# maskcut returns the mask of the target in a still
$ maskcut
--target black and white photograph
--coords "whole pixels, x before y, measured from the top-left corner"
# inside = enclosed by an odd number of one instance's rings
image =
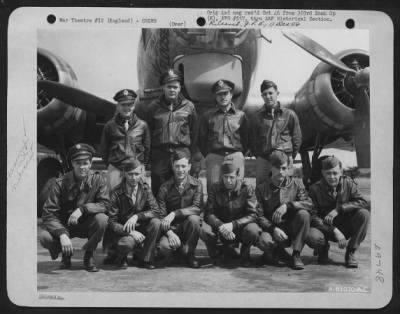
[[[7,118],[24,127],[13,134],[20,144],[9,150],[8,193],[22,204],[21,211],[29,213],[22,226],[29,224],[30,289],[39,301],[52,306],[115,306],[114,293],[127,302],[116,306],[260,307],[355,307],[375,294],[388,297],[387,282],[391,276],[383,265],[391,262],[391,252],[376,234],[391,230],[391,208],[378,209],[377,186],[392,184],[390,172],[385,182],[372,181],[392,166],[392,141],[387,148],[388,154],[377,167],[374,152],[393,136],[393,129],[385,139],[376,128],[391,128],[384,122],[393,105],[375,101],[383,94],[372,84],[387,76],[373,64],[383,52],[376,46],[376,29],[335,22],[304,27],[249,26],[226,21],[215,26],[208,15],[204,25],[184,22],[157,23],[157,17],[168,14],[159,10],[152,14],[91,13],[86,15],[60,9],[33,28],[29,51],[18,52],[14,44],[15,59],[25,58],[36,63],[25,72],[22,68],[10,72],[26,77],[31,108],[36,92],[37,111],[14,108]],[[336,16],[335,12],[309,10],[310,14]],[[29,194],[18,193],[29,178]],[[18,267],[13,267],[7,275],[18,277]],[[309,13],[292,10],[299,20]],[[8,223],[15,225],[19,219],[12,215]],[[192,297],[199,294],[205,301],[192,301]],[[368,303],[367,307],[384,306],[380,303]],[[11,93],[18,94],[11,79]],[[184,304],[175,298],[184,294]],[[379,117],[374,106],[381,106]],[[18,290],[11,279],[12,291]],[[368,18],[360,13],[360,22]],[[12,254],[22,254],[11,248]]]

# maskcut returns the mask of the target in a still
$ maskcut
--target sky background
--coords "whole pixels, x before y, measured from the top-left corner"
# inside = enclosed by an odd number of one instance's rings
[[[77,30],[47,30],[38,32],[38,47],[45,48],[51,51],[68,62],[77,75],[80,88],[104,98],[111,100],[116,91],[125,88],[137,89],[138,85],[136,70],[137,47],[140,36],[140,29],[110,29],[104,28],[100,30],[87,30],[83,29]],[[274,80],[278,85],[282,98],[291,98],[309,77],[314,69],[320,61],[284,37],[280,30],[272,29],[264,29],[261,33],[273,42],[271,44],[260,38],[260,55],[250,95],[261,99],[259,91],[260,82],[264,79]],[[334,30],[308,29],[299,31],[315,40],[333,53],[348,49],[355,48],[369,50],[369,37],[368,31],[360,30]]]

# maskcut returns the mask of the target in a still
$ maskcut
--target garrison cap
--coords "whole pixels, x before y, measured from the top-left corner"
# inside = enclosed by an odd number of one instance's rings
[[[172,69],[169,69],[169,70],[165,72],[160,76],[159,83],[160,85],[164,85],[169,82],[177,81],[179,82],[181,81],[181,77],[179,73],[176,71]]]
[[[177,150],[179,151],[175,151],[172,156],[172,162],[174,162],[181,159],[185,158],[189,160],[190,163],[191,156],[189,151],[187,150]]]
[[[261,84],[260,89],[261,93],[265,90],[270,88],[272,87],[276,89],[277,89],[277,86],[275,82],[268,80],[263,80]]]
[[[339,159],[335,156],[331,155],[333,156],[328,156],[323,159],[322,158],[321,165],[321,169],[324,170],[328,170],[334,168],[338,165],[340,165],[341,168],[341,163]]]
[[[222,92],[231,91],[233,90],[235,86],[234,83],[228,80],[220,79],[212,85],[212,92],[215,94],[217,94]]]
[[[289,158],[288,158],[287,154],[282,151],[278,150],[276,150],[272,152],[269,158],[269,160],[273,167],[279,168],[286,163],[288,163]]]
[[[140,166],[142,166],[142,164],[137,158],[131,157],[129,158],[127,158],[121,162],[119,169],[126,172],[132,171]]]
[[[221,167],[221,170],[223,174],[228,174],[236,171],[238,173],[239,168],[234,162],[232,157],[230,156],[226,156],[224,160]]]
[[[95,151],[93,147],[87,144],[83,143],[79,143],[74,145],[68,150],[68,154],[70,161],[81,159],[91,159],[95,153]]]
[[[134,103],[136,98],[137,98],[137,94],[132,90],[128,89],[123,89],[116,93],[113,99],[119,103]]]

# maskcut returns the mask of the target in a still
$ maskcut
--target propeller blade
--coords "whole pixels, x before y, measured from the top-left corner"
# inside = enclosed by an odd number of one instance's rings
[[[370,101],[368,93],[368,89],[365,87],[359,87],[356,92],[354,100],[356,105],[355,116],[355,121],[353,129],[354,137],[357,158],[358,168],[370,168],[370,116],[369,112],[370,106]]]
[[[321,45],[310,38],[296,31],[292,30],[291,31],[287,30],[282,30],[283,35],[303,49],[322,61],[332,66],[342,70],[346,72],[355,74],[357,72],[347,66],[333,54]]]
[[[55,82],[46,80],[42,80],[38,82],[38,90],[42,89],[46,91],[49,95],[58,99],[70,105],[102,116],[111,117],[115,114],[116,104],[76,88],[70,86]]]

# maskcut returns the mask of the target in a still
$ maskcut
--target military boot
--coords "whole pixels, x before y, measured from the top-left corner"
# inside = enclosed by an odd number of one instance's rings
[[[71,267],[71,256],[69,256],[62,254],[62,258],[60,267],[58,268],[61,269],[70,269]]]
[[[318,263],[322,265],[324,265],[328,264],[332,261],[329,257],[328,254],[330,247],[329,243],[327,242],[325,246],[323,248],[319,249],[317,255],[318,253]]]
[[[345,255],[345,266],[348,268],[356,268],[358,267],[358,263],[355,257],[355,249],[347,249]]]
[[[250,253],[251,245],[246,245],[242,244],[240,252],[241,262],[241,266],[247,268],[251,266]]]
[[[99,270],[96,265],[94,261],[93,255],[93,251],[87,250],[86,250],[83,261],[86,271],[91,272],[98,272]]]
[[[296,270],[300,270],[304,269],[304,264],[301,259],[300,256],[300,252],[298,251],[294,251],[292,257],[292,268]]]
[[[126,255],[125,254],[121,254],[116,257],[114,262],[118,268],[123,269],[127,269],[128,267],[128,260]]]

